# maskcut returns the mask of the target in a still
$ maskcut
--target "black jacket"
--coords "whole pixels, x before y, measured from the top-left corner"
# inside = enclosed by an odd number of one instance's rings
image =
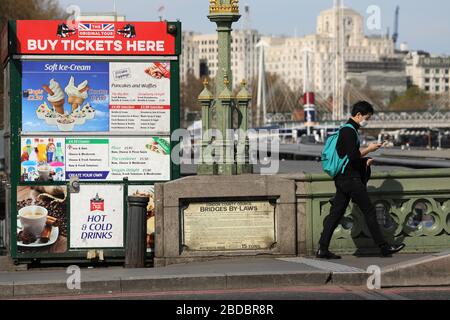
[[[358,141],[358,136],[354,130],[347,127],[343,127],[340,131],[337,144],[337,150],[339,157],[343,158],[346,154],[348,156],[349,162],[343,174],[339,173],[335,178],[360,178],[366,184],[370,177],[370,167],[367,167],[367,160],[370,158],[361,158],[361,154]],[[349,119],[347,123],[353,126],[356,130],[360,130],[360,125],[351,119]]]

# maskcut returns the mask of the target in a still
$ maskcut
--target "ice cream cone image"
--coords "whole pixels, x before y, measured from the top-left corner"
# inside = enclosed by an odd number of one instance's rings
[[[73,112],[77,109],[84,103],[85,99],[79,97],[71,96],[70,96],[68,100],[69,104],[73,105],[72,106],[72,112]]]
[[[50,80],[50,84],[49,86],[45,85],[43,87],[45,91],[46,91],[48,95],[47,100],[51,103],[54,108],[55,111],[60,114],[64,114],[64,110],[65,96],[63,91],[58,82],[57,82],[53,79]]]
[[[68,97],[68,101],[69,103],[72,107],[72,112],[73,112],[82,105],[87,98],[88,97],[88,93],[87,93],[89,89],[87,80],[83,81],[80,85],[76,86],[75,85],[75,80],[73,76],[72,76],[69,81],[68,85],[66,86],[65,91],[67,93]]]
[[[51,102],[52,106],[53,106],[55,111],[60,114],[64,114],[64,105],[65,101],[63,98],[62,100],[54,102]]]

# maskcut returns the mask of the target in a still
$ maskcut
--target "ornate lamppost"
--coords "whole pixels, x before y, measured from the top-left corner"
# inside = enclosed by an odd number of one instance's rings
[[[217,24],[218,40],[218,71],[216,76],[215,87],[216,97],[208,90],[208,82],[204,82],[204,89],[198,98],[202,106],[202,141],[201,162],[198,167],[198,175],[234,175],[252,172],[252,167],[248,162],[248,139],[247,135],[248,123],[248,108],[251,98],[243,81],[241,90],[235,98],[232,93],[231,48],[231,38],[232,24],[240,19],[238,0],[210,0],[209,14],[208,19]],[[216,128],[220,134],[221,139],[213,141],[209,133],[212,128],[212,109],[214,105],[216,110]],[[238,129],[246,135],[240,137],[239,142],[235,145],[233,130],[233,113],[238,112]],[[213,156],[212,149],[222,156],[217,164],[210,162]],[[214,144],[214,148],[210,147]]]

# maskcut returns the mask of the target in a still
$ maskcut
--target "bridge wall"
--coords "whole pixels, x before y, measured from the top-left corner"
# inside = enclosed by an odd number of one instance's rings
[[[377,209],[377,215],[383,231],[389,241],[404,241],[407,245],[405,252],[436,252],[450,248],[450,170],[446,169],[439,170],[420,170],[413,172],[398,172],[374,174],[368,186],[371,198]],[[313,253],[317,248],[324,221],[329,212],[331,206],[329,200],[334,194],[335,190],[334,183],[326,175],[306,174],[305,176],[296,178],[297,214],[300,228],[298,230],[298,251],[300,255]],[[348,254],[359,253],[378,253],[371,238],[363,216],[358,207],[350,204],[342,223],[335,232],[330,249],[336,252]]]
[[[318,249],[318,243],[324,221],[330,210],[329,199],[336,193],[333,181],[327,175],[298,173],[272,176],[248,175],[224,177],[210,176],[193,176],[162,184],[156,184],[156,205],[155,262],[156,266],[205,260],[248,256],[253,257],[311,255]],[[407,246],[404,252],[438,252],[450,248],[450,169],[438,169],[403,172],[377,173],[372,177],[368,187],[372,199],[377,209],[377,214],[384,234],[390,242],[398,241],[405,242]],[[227,200],[238,201],[248,201],[252,199],[272,199],[276,201],[274,215],[276,230],[276,241],[270,249],[258,250],[194,251],[182,245],[182,212],[188,202],[214,202]],[[350,205],[341,224],[335,232],[330,249],[335,252],[343,254],[380,254],[371,238],[363,216],[356,206]]]

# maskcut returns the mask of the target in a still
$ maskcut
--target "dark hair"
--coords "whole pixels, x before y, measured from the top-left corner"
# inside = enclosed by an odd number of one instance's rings
[[[374,110],[372,105],[369,102],[365,101],[360,101],[353,105],[352,109],[352,113],[351,113],[353,117],[360,113],[364,116],[369,114],[373,115],[374,114]]]

